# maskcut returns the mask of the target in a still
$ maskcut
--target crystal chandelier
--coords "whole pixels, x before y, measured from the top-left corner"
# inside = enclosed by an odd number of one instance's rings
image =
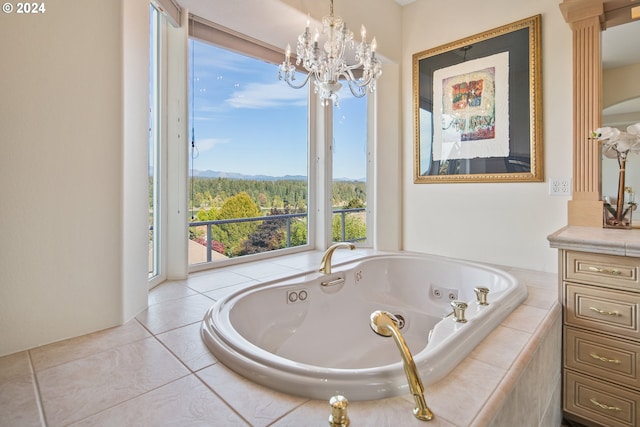
[[[372,93],[376,86],[376,79],[382,75],[381,63],[376,57],[376,38],[372,39],[371,43],[367,43],[365,26],[361,27],[361,42],[357,44],[353,39],[353,33],[347,27],[341,17],[333,15],[333,0],[330,0],[330,14],[322,19],[322,32],[316,30],[313,37],[310,32],[308,18],[305,31],[298,36],[295,65],[302,65],[307,72],[306,76],[300,84],[295,81],[296,67],[291,61],[291,47],[287,45],[284,62],[280,65],[278,76],[280,80],[284,80],[292,87],[296,89],[304,87],[312,75],[314,76],[315,91],[327,106],[331,100],[338,106],[338,93],[342,86],[341,79],[346,81],[354,97],[363,97],[367,92],[367,87]],[[352,65],[348,65],[345,53],[356,62]]]

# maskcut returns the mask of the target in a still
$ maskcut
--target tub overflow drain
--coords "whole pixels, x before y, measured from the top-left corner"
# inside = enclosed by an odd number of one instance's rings
[[[397,329],[402,329],[405,325],[405,320],[403,316],[399,314],[394,314],[398,321],[397,327],[399,328]]]

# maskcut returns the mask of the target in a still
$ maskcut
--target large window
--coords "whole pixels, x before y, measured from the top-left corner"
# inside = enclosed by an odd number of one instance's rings
[[[277,80],[277,65],[247,56],[192,38],[190,42],[190,127],[191,131],[189,177],[190,206],[191,220],[189,230],[189,265],[195,265],[210,262],[221,262],[266,252],[285,251],[308,246],[309,240],[309,170],[308,91],[294,90]]]
[[[332,151],[333,155],[332,218],[332,240],[336,242],[340,241],[365,242],[367,238],[367,217],[366,213],[367,199],[367,169],[369,157],[367,139],[367,98],[354,98],[346,87],[340,94],[340,107],[333,106],[333,138]]]

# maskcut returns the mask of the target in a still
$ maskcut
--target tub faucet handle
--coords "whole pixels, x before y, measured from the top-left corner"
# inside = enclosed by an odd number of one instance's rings
[[[489,289],[485,287],[475,287],[474,290],[476,294],[477,298],[479,304],[484,306],[489,305],[489,304],[487,300],[487,296],[489,292]]]
[[[454,315],[453,319],[457,322],[462,323],[466,323],[467,321],[465,318],[465,309],[466,311],[468,305],[464,302],[460,301],[451,301],[451,303],[450,303],[453,308]]]
[[[330,402],[331,410],[331,414],[329,417],[329,425],[332,427],[345,427],[349,426],[349,420],[347,412],[348,400],[344,396],[340,395],[336,395],[331,397]]]

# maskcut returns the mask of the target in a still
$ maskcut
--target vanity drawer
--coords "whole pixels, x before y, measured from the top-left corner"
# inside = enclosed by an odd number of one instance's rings
[[[579,252],[567,251],[565,257],[565,280],[576,281],[584,283],[589,283],[603,286],[622,287],[635,291],[640,292],[640,258],[624,257],[618,256],[594,254]]]
[[[640,394],[631,391],[622,387],[618,387],[566,370],[564,377],[565,381],[564,390],[564,411],[571,413],[604,426],[617,427],[623,427],[640,426]]]
[[[565,366],[580,372],[593,375],[601,379],[613,381],[623,385],[636,388],[640,386],[638,375],[640,364],[638,353],[640,345],[627,341],[607,337],[579,330],[569,327],[565,327]]]
[[[640,295],[627,292],[604,289],[567,283],[565,298],[565,324],[594,329],[639,340],[640,334],[638,308],[640,304]]]

